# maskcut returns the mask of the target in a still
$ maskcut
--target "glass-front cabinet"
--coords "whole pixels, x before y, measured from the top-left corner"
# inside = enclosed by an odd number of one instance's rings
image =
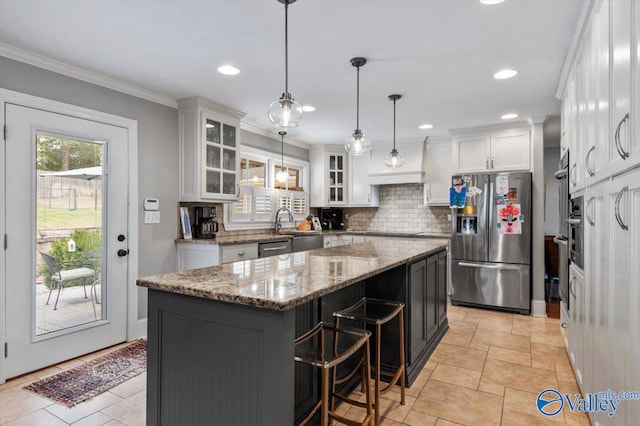
[[[180,112],[180,168],[180,201],[198,201],[203,200],[210,201],[231,202],[237,200],[239,195],[240,163],[240,120],[245,114],[196,97],[178,101]]]
[[[346,206],[348,193],[347,184],[347,172],[348,168],[347,163],[347,155],[342,145],[313,145],[309,152],[309,157],[311,165],[310,194],[310,199],[311,207]]]
[[[328,184],[329,191],[328,196],[328,200],[329,204],[341,204],[346,202],[345,193],[345,154],[328,154],[328,161],[329,165],[328,176],[329,179]]]

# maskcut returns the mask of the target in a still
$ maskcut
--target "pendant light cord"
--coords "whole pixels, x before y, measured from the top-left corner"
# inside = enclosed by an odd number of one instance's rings
[[[395,152],[396,146],[396,99],[393,99],[394,114],[393,119],[393,148]]]
[[[283,153],[284,149],[284,135],[286,135],[286,132],[279,132],[279,133],[281,136],[281,171],[285,170],[284,169]]]
[[[288,7],[289,1],[285,0],[285,57],[285,98],[289,98],[288,85]]]
[[[356,129],[360,130],[359,121],[359,71],[360,67],[358,65],[357,70],[357,116],[356,123],[357,121],[356,128]]]

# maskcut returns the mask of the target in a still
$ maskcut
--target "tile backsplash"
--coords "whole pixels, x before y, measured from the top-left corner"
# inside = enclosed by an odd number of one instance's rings
[[[403,184],[401,185],[382,185],[379,189],[379,208],[346,208],[344,212],[349,214],[348,224],[349,230],[368,231],[415,233],[424,232],[450,234],[450,223],[447,216],[450,212],[450,208],[445,206],[441,207],[431,207],[423,205],[423,184]]]

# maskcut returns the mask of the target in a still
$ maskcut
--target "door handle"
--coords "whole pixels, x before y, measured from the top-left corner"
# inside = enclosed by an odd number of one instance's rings
[[[486,157],[486,169],[489,169],[489,157]]]
[[[568,240],[563,237],[557,236],[556,235],[553,239],[553,242],[559,245],[562,245],[566,247],[568,244]]]
[[[129,254],[129,250],[127,249],[120,249],[117,251],[117,255],[120,257],[124,257],[128,255]]]
[[[458,265],[464,267],[476,268],[485,269],[492,269],[519,270],[520,268],[521,267],[511,265],[507,265],[485,264],[481,264],[466,262],[458,262]]]
[[[593,219],[590,215],[590,207],[595,199],[595,197],[591,197],[587,203],[585,210],[585,215],[588,222],[591,226],[595,225],[595,221]]]
[[[589,176],[593,177],[595,173],[590,167],[589,163],[590,155],[594,152],[595,148],[595,145],[589,149],[585,158],[585,167]]]
[[[624,160],[629,157],[629,153],[625,151],[624,150],[621,143],[620,138],[620,133],[622,124],[628,119],[629,119],[629,114],[628,112],[618,124],[614,135],[614,139],[616,147],[616,149],[621,158]]]
[[[624,186],[620,191],[616,197],[616,199],[614,205],[614,212],[616,220],[621,228],[625,231],[629,229],[628,225],[626,225],[623,221],[621,216],[620,215],[619,205],[622,197],[624,193],[628,191],[628,186]]]
[[[559,180],[565,179],[567,176],[568,172],[566,168],[559,170],[554,173],[555,178]]]

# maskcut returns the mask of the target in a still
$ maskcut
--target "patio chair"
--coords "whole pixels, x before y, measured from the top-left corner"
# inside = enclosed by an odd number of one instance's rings
[[[46,304],[48,305],[54,286],[57,286],[58,291],[53,310],[57,310],[57,305],[61,290],[65,282],[78,279],[82,279],[85,298],[87,298],[86,285],[87,279],[96,280],[97,272],[91,264],[79,261],[60,261],[54,257],[48,254],[40,252],[41,255],[51,274],[49,295]]]

